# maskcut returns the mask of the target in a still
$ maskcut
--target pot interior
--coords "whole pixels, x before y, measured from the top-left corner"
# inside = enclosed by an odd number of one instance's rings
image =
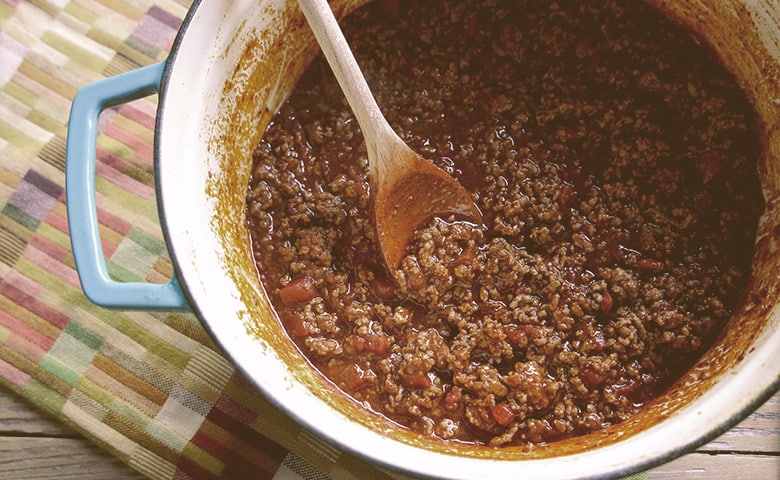
[[[494,449],[444,443],[402,430],[348,400],[310,366],[282,329],[257,278],[245,223],[245,192],[250,171],[252,149],[318,49],[294,0],[260,0],[252,2],[204,2],[194,6],[174,50],[164,86],[158,138],[158,172],[163,221],[174,261],[194,309],[228,355],[261,392],[304,425],[328,439],[382,464],[404,469],[397,462],[412,466],[432,454],[456,454],[447,460],[453,476],[487,477],[485,468],[507,468],[505,460],[535,460],[524,464],[550,474],[546,460],[556,456],[563,467],[580,458],[590,458],[595,473],[624,472],[668,458],[708,439],[736,422],[777,389],[780,369],[776,361],[780,342],[780,280],[774,272],[780,271],[778,198],[780,188],[780,20],[773,1],[695,1],[650,0],[651,4],[691,31],[699,41],[711,47],[741,84],[761,119],[762,150],[759,168],[766,208],[758,229],[752,276],[744,301],[715,345],[670,389],[628,421],[588,435],[546,445],[529,451],[519,448]],[[339,17],[367,2],[363,0],[336,0],[331,5]],[[491,466],[462,463],[462,459],[485,459]]]

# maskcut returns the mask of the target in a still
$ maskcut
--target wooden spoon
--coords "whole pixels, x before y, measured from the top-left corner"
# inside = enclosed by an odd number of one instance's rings
[[[451,176],[414,152],[393,130],[381,112],[355,59],[331,9],[326,0],[297,0],[360,126],[367,147],[369,166],[369,177],[377,242],[386,265],[392,272],[397,270],[415,230],[434,217],[454,215],[459,220],[482,224],[481,215],[468,192]]]

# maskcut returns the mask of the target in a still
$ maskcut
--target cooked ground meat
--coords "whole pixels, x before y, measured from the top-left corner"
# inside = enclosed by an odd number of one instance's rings
[[[756,170],[759,147],[752,110],[732,78],[688,35],[639,2],[574,2],[434,0],[423,2],[377,2],[348,17],[344,29],[380,105],[394,128],[415,150],[459,179],[471,192],[486,221],[482,228],[449,218],[434,219],[416,233],[398,272],[388,272],[378,256],[371,219],[366,152],[361,133],[326,63],[317,59],[254,150],[254,167],[246,198],[248,222],[259,274],[289,334],[312,364],[348,395],[369,408],[413,430],[443,439],[494,445],[531,444],[580,435],[626,419],[675,381],[712,342],[739,302],[749,271],[757,220],[763,208]]]

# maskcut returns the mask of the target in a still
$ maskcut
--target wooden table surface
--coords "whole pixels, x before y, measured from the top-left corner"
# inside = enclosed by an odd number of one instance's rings
[[[124,480],[131,479],[140,480],[145,478],[58,422],[46,417],[10,392],[0,389],[0,480],[35,479]],[[753,414],[725,434],[694,452],[652,470],[648,479],[701,479],[780,480],[780,393],[777,393]]]

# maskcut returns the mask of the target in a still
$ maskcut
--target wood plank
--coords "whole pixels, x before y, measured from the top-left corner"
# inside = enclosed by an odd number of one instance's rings
[[[0,478],[14,480],[66,479],[95,480],[115,479],[120,480],[141,480],[146,478],[61,423],[45,415],[26,401],[4,390],[0,390]]]
[[[717,452],[780,453],[780,393],[777,393],[758,409],[743,421],[713,441],[700,448],[699,451]]]
[[[133,471],[113,457],[84,440],[79,438],[0,437],[0,478],[18,480],[103,480],[107,479],[118,480],[142,480],[147,478]]]
[[[692,453],[679,458],[669,463],[651,470],[648,475],[648,480],[675,480],[679,479],[692,480],[704,479],[709,480],[777,480],[780,476],[780,456],[772,455],[745,455]]]
[[[23,399],[9,392],[0,389],[0,438],[4,436],[34,436],[67,437],[76,438],[77,434],[61,423],[45,415]]]

